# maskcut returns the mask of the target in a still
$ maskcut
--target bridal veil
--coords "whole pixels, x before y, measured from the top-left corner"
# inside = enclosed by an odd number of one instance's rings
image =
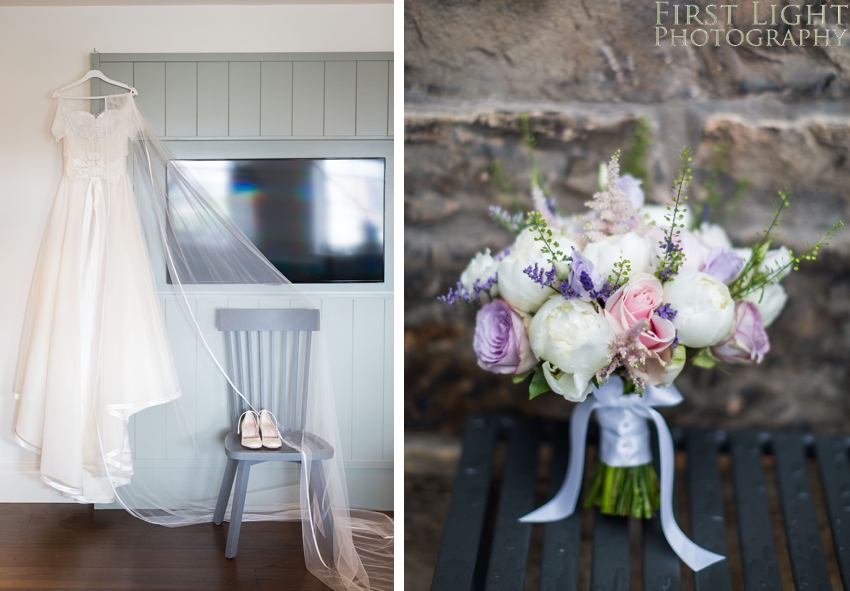
[[[227,375],[222,346],[211,341],[224,337],[201,329],[194,302],[200,285],[274,286],[274,293],[288,297],[293,309],[317,307],[284,277],[225,215],[179,161],[175,160],[137,108],[130,93],[105,97],[104,126],[124,119],[132,133],[128,164],[151,262],[166,268],[153,270],[168,275],[174,299],[180,305],[201,349],[211,356],[221,373]],[[306,567],[329,587],[339,590],[391,589],[393,584],[393,523],[384,514],[350,509],[324,339],[320,330],[312,340],[306,430],[328,442],[337,450],[332,459],[313,464],[309,442],[283,440],[300,453],[303,462],[286,470],[277,462],[261,465],[261,491],[246,503],[244,520],[301,520]],[[170,457],[134,458],[127,433],[128,419],[125,409],[115,407],[108,394],[111,374],[125,370],[100,363],[95,374],[105,386],[96,390],[93,415],[99,443],[92,472],[109,482],[117,502],[141,520],[172,527],[211,521],[224,466],[223,444],[213,453],[201,447],[195,423],[179,398],[160,407],[161,436],[170,438],[179,452]],[[311,466],[321,466],[326,475],[325,499],[313,500],[309,487]],[[323,520],[317,507],[329,507],[333,514],[333,556],[326,552]],[[128,156],[107,142],[101,146],[104,170],[121,166],[118,161]],[[107,269],[110,252],[121,245],[107,244],[103,250]],[[203,392],[203,396],[227,396],[224,386],[221,391]],[[234,376],[226,376],[230,387],[238,391]],[[102,325],[102,331],[120,330],[120,326]],[[230,419],[223,415],[222,426]]]

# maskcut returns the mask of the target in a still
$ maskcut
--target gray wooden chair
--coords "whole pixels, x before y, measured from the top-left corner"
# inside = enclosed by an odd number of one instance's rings
[[[235,477],[236,482],[225,556],[232,559],[236,555],[250,470],[253,465],[269,461],[302,462],[302,455],[284,442],[288,439],[296,442],[307,441],[312,452],[310,474],[311,494],[315,494],[316,502],[312,504],[320,511],[327,544],[327,561],[333,558],[333,528],[331,508],[325,504],[325,478],[322,462],[335,454],[333,447],[315,435],[305,431],[310,353],[313,332],[320,329],[320,311],[311,309],[277,310],[247,309],[220,309],[218,313],[218,329],[226,333],[227,358],[231,379],[257,411],[266,408],[278,418],[283,445],[280,449],[250,449],[242,447],[236,425],[241,414],[250,407],[231,387],[230,406],[232,430],[226,437],[224,444],[227,461],[213,520],[216,525],[222,524]]]

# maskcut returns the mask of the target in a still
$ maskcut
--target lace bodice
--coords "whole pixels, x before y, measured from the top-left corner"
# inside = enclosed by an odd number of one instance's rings
[[[59,97],[56,115],[51,130],[56,141],[64,140],[64,171],[72,180],[83,178],[106,177],[111,182],[117,182],[119,178],[127,172],[127,161],[129,141],[135,138],[139,132],[139,120],[135,112],[136,106],[130,95],[117,95],[117,97],[107,97],[107,108],[97,115],[70,107],[63,99]]]

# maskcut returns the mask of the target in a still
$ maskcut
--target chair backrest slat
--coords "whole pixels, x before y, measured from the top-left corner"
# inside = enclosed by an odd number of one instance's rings
[[[304,369],[302,373],[302,377],[301,408],[301,416],[298,430],[302,432],[305,428],[306,420],[307,398],[309,380],[310,362],[310,357],[312,341],[312,332],[307,332],[306,337],[305,355],[304,364]]]
[[[227,366],[232,381],[257,411],[265,409],[275,414],[282,430],[303,431],[305,426],[312,341],[312,333],[320,328],[320,315],[318,310],[303,309],[286,310],[224,309],[218,311],[218,329],[225,332],[228,360]],[[231,398],[230,405],[232,428],[236,430],[239,416],[251,407],[230,387]]]
[[[231,380],[236,384],[236,342],[235,333],[231,331],[226,333],[226,337],[228,365],[228,372]],[[228,385],[228,388],[231,392],[229,404],[231,416],[231,425],[233,430],[236,430],[237,422],[240,408],[236,399],[237,395],[232,392],[232,388]]]
[[[297,402],[297,397],[295,394],[297,385],[301,336],[301,332],[294,332],[292,341],[291,370],[289,374],[289,385],[287,389],[287,394],[289,397],[288,428],[292,430],[296,430],[296,421],[294,420],[297,410],[296,406]]]

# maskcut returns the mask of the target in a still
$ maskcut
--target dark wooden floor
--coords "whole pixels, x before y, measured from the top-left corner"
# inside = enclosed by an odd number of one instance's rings
[[[0,504],[0,589],[99,590],[258,590],[303,591],[324,590],[328,589],[305,569],[302,546],[300,523],[246,522],[242,528],[237,557],[231,560],[224,558],[228,523],[216,527],[211,523],[178,528],[167,528],[146,523],[120,510],[94,510],[91,505],[68,504]]]

